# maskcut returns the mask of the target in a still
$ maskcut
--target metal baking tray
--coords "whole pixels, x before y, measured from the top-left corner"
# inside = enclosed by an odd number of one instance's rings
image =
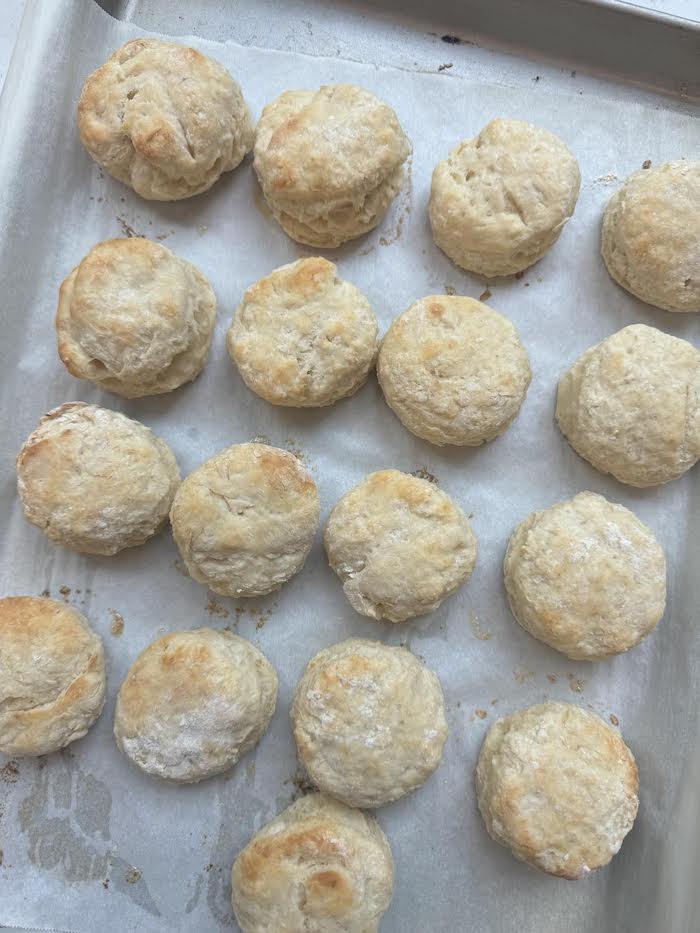
[[[694,880],[700,855],[700,744],[694,699],[698,689],[697,639],[690,654],[700,582],[696,528],[700,527],[700,497],[683,498],[676,483],[659,492],[668,514],[655,530],[673,554],[662,666],[652,648],[598,669],[566,662],[515,629],[500,592],[500,560],[508,532],[525,514],[495,515],[497,498],[509,495],[497,455],[504,450],[519,496],[534,479],[517,475],[526,424],[556,438],[559,461],[545,464],[529,446],[532,475],[546,475],[550,488],[532,509],[591,487],[636,510],[644,520],[657,492],[627,490],[598,475],[570,452],[551,424],[552,398],[534,401],[502,441],[465,455],[431,451],[394,424],[371,387],[393,457],[369,449],[348,466],[358,476],[388,464],[409,470],[426,466],[463,503],[478,475],[493,477],[494,490],[474,510],[480,545],[479,579],[432,620],[389,632],[352,615],[335,583],[314,603],[327,570],[318,542],[303,576],[254,610],[241,610],[239,633],[294,657],[295,669],[283,672],[279,707],[265,747],[229,774],[189,789],[156,786],[120,759],[110,735],[114,693],[135,653],[160,633],[162,604],[152,590],[152,560],[175,594],[165,628],[239,624],[239,608],[181,578],[167,560],[153,561],[168,540],[110,563],[86,562],[37,543],[26,566],[5,551],[1,595],[51,585],[53,596],[70,600],[100,626],[110,660],[107,707],[95,729],[77,746],[38,762],[0,763],[0,928],[108,933],[225,933],[232,926],[227,878],[233,856],[254,829],[291,801],[299,782],[285,708],[303,659],[343,636],[409,639],[438,673],[456,644],[479,650],[479,666],[446,686],[454,744],[447,747],[455,777],[440,775],[419,794],[379,811],[378,817],[394,845],[398,888],[381,933],[697,933],[700,905]],[[697,120],[700,97],[700,23],[613,0],[436,0],[428,7],[413,0],[378,0],[372,3],[260,0],[100,0],[108,14],[144,29],[320,58],[324,74],[333,76],[333,60],[394,68],[396,82],[427,73],[433,82],[462,77],[474,96],[487,83],[507,110],[509,97],[549,99],[556,127],[558,95],[610,114],[609,102],[646,110],[644,137],[625,139],[638,164],[614,162],[615,126],[607,135],[610,161],[585,179],[587,198],[600,206],[618,182],[610,170],[632,171],[647,157],[654,119]],[[488,839],[474,811],[471,779],[480,738],[496,716],[546,695],[586,704],[620,721],[626,739],[628,721],[653,713],[658,735],[631,735],[643,778],[642,812],[631,837],[608,869],[574,886],[533,872]],[[56,285],[85,244],[62,231],[68,214],[104,212],[105,236],[132,229],[158,236],[187,258],[190,239],[204,235],[200,217],[217,198],[250,206],[251,184],[241,174],[202,200],[158,207],[144,204],[94,171],[74,201],[58,198],[46,214],[39,195],[45,175],[56,189],[70,191],[77,149],[61,164],[66,176],[33,159],[31,134],[27,134],[20,177],[3,176],[12,229],[0,258],[10,317],[25,344],[0,346],[10,353],[0,373],[0,393],[9,440],[0,446],[0,492],[12,505],[1,513],[7,542],[40,538],[17,513],[12,466],[18,443],[34,426],[42,409],[25,412],[20,397],[2,393],[14,357],[33,374],[31,345],[46,343],[46,330],[22,330],[21,316],[42,301],[48,323]],[[0,107],[0,173],[6,139],[38,115],[46,135],[57,132],[42,96],[56,69],[71,70],[71,47],[84,53],[79,17],[95,0],[77,0],[62,24],[56,9],[67,11],[71,0],[29,0]],[[561,259],[581,240],[575,302],[600,289],[610,298],[594,328],[578,335],[579,350],[637,318],[698,342],[694,321],[656,314],[610,284],[595,255],[598,233],[577,212],[558,252]],[[352,429],[351,404],[322,417],[280,415],[273,442],[306,450],[324,483],[324,433],[333,421]],[[419,222],[427,175],[413,171],[416,209],[403,241],[363,257],[354,280],[377,290],[402,248],[418,256],[426,238]],[[523,306],[518,326],[545,334],[552,306],[526,305],[518,295],[546,294],[538,266],[531,281],[498,283],[494,305],[506,313]],[[55,361],[47,376],[28,387],[48,408],[70,397],[123,408],[117,399],[73,384]],[[184,472],[232,440],[233,417],[208,437],[189,424],[190,446],[177,451]],[[166,398],[126,406],[127,413],[160,431],[179,419]],[[49,24],[57,37],[56,59],[42,81],[34,72],[32,34]],[[468,282],[437,253],[424,263],[435,289]],[[290,245],[262,215],[255,229],[269,248],[268,270]],[[301,646],[283,616],[294,601],[314,612]],[[219,316],[229,317],[236,291],[268,269],[240,270]],[[234,392],[233,373],[221,362],[209,365],[195,392],[211,377]],[[116,639],[123,604],[137,593],[143,611],[126,614],[126,635]],[[34,287],[32,266],[55,271],[49,292]],[[259,794],[256,823],[239,815],[238,801]],[[151,829],[145,802],[157,809],[164,836],[142,841]],[[547,377],[551,384],[573,358],[568,344]],[[618,692],[615,684],[631,670],[638,696]],[[478,695],[468,690],[471,672],[488,684]],[[677,482],[697,494],[700,471]],[[672,754],[677,736],[689,751],[676,762]],[[36,93],[30,101],[18,91],[29,78]],[[12,200],[13,186],[21,185],[27,201]],[[237,399],[249,415],[255,404],[242,395]],[[75,144],[73,124],[58,136]],[[353,250],[343,250],[338,261],[350,266]],[[565,464],[576,486],[560,481]],[[667,773],[674,798],[663,800]],[[325,509],[338,491],[326,487]],[[458,124],[445,137],[467,135]],[[485,286],[472,277],[475,298]],[[108,191],[114,214],[101,202]],[[577,125],[564,134],[576,141]]]

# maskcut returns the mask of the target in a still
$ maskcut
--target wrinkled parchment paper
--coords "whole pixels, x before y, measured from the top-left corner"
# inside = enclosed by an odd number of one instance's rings
[[[330,254],[344,275],[367,293],[384,329],[417,297],[449,290],[479,298],[487,283],[458,270],[431,244],[426,211],[431,168],[451,147],[495,116],[525,117],[562,135],[580,159],[583,181],[578,209],[555,248],[523,277],[492,282],[484,300],[513,319],[532,358],[533,382],[521,415],[504,436],[477,450],[438,449],[409,435],[384,403],[374,379],[354,397],[327,409],[300,411],[272,407],[246,390],[225,352],[224,335],[244,287],[277,266],[312,252],[288,240],[264,208],[248,161],[202,196],[176,204],[147,203],[102,173],[79,146],[74,109],[84,77],[138,30],[110,19],[90,1],[32,0],[34,21],[2,98],[0,137],[2,296],[1,595],[49,592],[82,610],[106,641],[109,695],[102,717],[85,739],[46,759],[0,763],[0,924],[75,931],[218,931],[234,928],[229,901],[229,866],[250,835],[301,792],[287,711],[294,686],[309,658],[321,648],[354,634],[406,645],[437,671],[445,688],[450,728],[444,763],[421,791],[377,813],[397,861],[395,898],[381,929],[387,933],[533,931],[688,931],[696,928],[700,767],[697,712],[700,664],[697,470],[662,488],[638,491],[601,476],[572,452],[552,421],[559,374],[588,346],[629,323],[644,322],[699,342],[698,318],[657,312],[625,294],[609,279],[598,253],[602,206],[623,178],[645,161],[699,156],[700,126],[688,116],[561,93],[540,94],[460,79],[190,40],[232,70],[255,114],[282,90],[352,80],[391,102],[415,147],[409,181],[384,224],[365,238]],[[184,474],[228,444],[261,436],[300,455],[318,483],[325,518],[338,497],[372,470],[387,467],[430,472],[472,517],[480,553],[472,581],[431,616],[399,627],[365,620],[351,610],[324,558],[319,535],[305,569],[278,593],[252,602],[215,599],[183,574],[170,533],[112,558],[83,557],[52,546],[23,518],[15,489],[14,455],[43,412],[72,398],[101,403],[144,421],[172,445]],[[497,716],[548,697],[580,703],[619,724],[640,765],[641,805],[638,821],[612,866],[576,884],[554,879],[523,866],[488,838],[476,810],[472,778],[480,741]],[[509,533],[522,517],[585,488],[597,491],[633,509],[657,533],[669,557],[668,613],[654,634],[627,656],[595,664],[573,663],[529,637],[509,616],[502,586],[501,561]],[[59,283],[94,243],[121,234],[155,237],[209,275],[219,300],[219,317],[210,362],[197,382],[165,397],[126,402],[70,377],[57,358],[53,319]],[[280,672],[280,697],[271,727],[257,749],[228,774],[188,787],[169,786],[143,774],[121,756],[112,738],[114,697],[129,665],[146,645],[167,631],[203,626],[229,627],[259,645]]]

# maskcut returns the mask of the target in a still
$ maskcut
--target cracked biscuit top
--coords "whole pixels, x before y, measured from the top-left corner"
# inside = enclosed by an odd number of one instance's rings
[[[432,180],[429,213],[435,243],[459,267],[488,276],[513,275],[539,260],[556,241],[575,208],[580,188],[580,172],[576,158],[558,136],[524,121],[496,119],[487,124],[475,138],[463,141],[435,168]]]
[[[320,505],[315,483],[300,461],[292,453],[259,443],[247,443],[228,447],[204,463],[186,478],[174,499],[170,516],[175,541],[191,577],[223,596],[260,596],[277,589],[302,568],[311,546],[318,525]]]
[[[240,88],[222,65],[194,49],[153,39],[138,39],[126,43],[85,81],[78,106],[78,123],[81,141],[94,160],[114,177],[128,185],[145,199],[166,201],[186,198],[208,190],[223,173],[235,169],[252,146],[253,130],[249,113]]]

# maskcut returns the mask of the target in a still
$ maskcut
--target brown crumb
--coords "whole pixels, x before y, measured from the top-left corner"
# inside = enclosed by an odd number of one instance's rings
[[[11,759],[4,767],[0,769],[0,779],[6,783],[15,783],[18,781],[20,772],[17,762]]]
[[[205,868],[205,872],[209,872],[213,870],[215,867],[213,863],[209,863]]]
[[[108,890],[109,888],[109,879],[106,879],[102,881],[102,883],[103,887]]]
[[[479,719],[484,720],[487,716],[488,715],[486,710],[482,709],[475,709],[474,713]]]
[[[499,702],[497,698],[491,700],[491,705],[494,706]]]
[[[0,849],[0,866],[4,865],[3,864],[4,858],[4,854],[2,849]]]
[[[524,275],[524,271],[520,271],[515,273],[515,279],[520,280]]]
[[[488,287],[479,295],[479,301],[485,302],[492,297],[492,292]]]
[[[442,72],[453,67],[453,63],[449,62],[451,63],[445,63],[441,64],[438,68],[438,72]]]
[[[535,676],[535,672],[531,671],[521,671],[517,669],[513,671],[514,679],[520,684],[524,684]]]
[[[547,678],[550,683],[553,684],[557,683],[558,680],[557,675],[553,674],[547,674]]]
[[[469,620],[469,624],[473,634],[478,639],[483,641],[490,640],[492,636],[491,632],[481,628],[478,616],[471,610]]]
[[[269,437],[263,434],[259,434],[251,438],[250,443],[256,443],[260,444],[271,445],[271,441]]]
[[[284,441],[286,450],[298,459],[303,465],[308,466],[304,452],[297,444],[294,438],[288,437]]]
[[[444,287],[445,293],[450,296],[454,296],[457,294],[457,290],[453,286],[445,284]]]
[[[71,592],[71,588],[65,585],[64,585],[59,588],[59,592],[65,601],[70,596]]]
[[[51,594],[50,595],[50,590],[47,588],[41,592],[40,596],[44,598],[49,598]]]
[[[567,678],[569,681],[569,686],[572,691],[578,693],[582,693],[585,685],[585,681],[581,679],[577,678],[571,673],[567,673]]]
[[[540,76],[538,75],[536,75],[533,79],[534,82],[536,83],[540,81]]]
[[[157,241],[161,242],[168,238],[171,235],[168,233],[164,233],[160,234],[157,234],[155,238]]]
[[[143,238],[143,235],[136,232],[132,226],[123,218],[124,217],[119,216],[116,219],[118,224],[124,235],[129,238],[135,237],[139,238]]]
[[[646,170],[650,168],[652,164],[651,160],[648,159],[644,161],[642,165],[642,169]]]
[[[300,797],[316,791],[317,787],[311,782],[306,774],[299,768],[290,778],[283,782],[286,785],[290,784],[294,786],[295,790],[292,794],[292,801]]]
[[[126,879],[127,883],[132,884],[136,883],[140,880],[142,876],[142,872],[138,868],[132,867],[126,874]]]
[[[437,485],[438,481],[437,477],[430,472],[424,467],[420,467],[413,471],[412,471],[411,475],[421,479],[425,480],[430,483]]]
[[[223,606],[212,596],[209,596],[205,609],[208,613],[219,618],[228,618],[230,614],[228,609]]]
[[[208,226],[201,224],[199,224],[196,229],[197,229],[197,233],[201,236],[208,230]]]
[[[618,717],[614,714],[611,713],[609,717],[611,723],[615,726],[619,726],[619,721]]]
[[[119,637],[123,634],[124,628],[124,620],[121,614],[114,609],[109,608],[108,611],[112,616],[111,633],[114,637]]]

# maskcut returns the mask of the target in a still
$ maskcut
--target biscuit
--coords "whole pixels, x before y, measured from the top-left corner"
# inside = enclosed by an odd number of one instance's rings
[[[602,254],[609,273],[616,282],[640,300],[665,310],[675,312],[700,312],[700,165],[700,161],[678,160],[632,174],[609,201],[604,214],[602,234]]]
[[[301,569],[310,550],[319,523],[320,503],[315,483],[300,461],[289,452],[259,443],[247,443],[228,447],[201,465],[183,481],[174,499],[170,515],[174,539],[191,577],[222,596],[261,596],[277,589]]]
[[[700,456],[700,352],[688,342],[642,324],[627,326],[586,351],[560,379],[557,393],[556,416],[561,430],[575,451],[602,473],[610,473],[621,482],[638,487],[652,486],[673,480],[691,468]]]
[[[227,338],[228,351],[246,384],[252,391],[273,404],[297,407],[325,406],[354,393],[365,382],[376,357],[378,324],[367,299],[354,285],[339,278],[334,264],[322,258],[314,257],[300,260],[277,269],[248,289],[235,313]]]
[[[569,703],[547,702],[517,712],[494,723],[480,750],[476,774],[477,803],[491,838],[510,849],[514,856],[548,873],[573,880],[607,864],[617,852],[633,824],[638,810],[638,774],[634,757],[620,735],[595,714]]]
[[[412,150],[394,111],[368,91],[350,84],[322,86],[318,91],[287,91],[264,108],[255,133],[254,167],[265,198],[273,214],[287,234],[297,242],[316,247],[334,247],[366,233],[379,224],[403,183],[403,165]]]
[[[372,618],[398,622],[434,611],[445,599],[470,578],[476,559],[477,545],[468,521],[461,509],[447,495],[428,481],[393,470],[383,470],[372,474],[341,498],[331,512],[324,533],[324,542],[330,565],[342,582],[345,594],[355,611]]]
[[[515,274],[527,268],[542,258],[556,241],[575,208],[580,188],[580,172],[576,158],[559,138],[548,131],[521,120],[496,119],[487,124],[475,138],[463,141],[434,169],[429,204],[429,216],[435,243],[456,264],[466,270],[491,277]]]
[[[621,653],[636,645],[651,632],[663,615],[666,598],[666,564],[664,552],[651,531],[631,511],[592,492],[582,492],[573,498],[532,514],[517,526],[510,539],[504,561],[505,584],[511,609],[516,620],[530,634],[574,660],[595,660]]]
[[[232,871],[232,904],[236,919],[243,933],[360,933],[378,933],[382,916],[390,905],[393,888],[393,860],[387,839],[375,819],[361,811],[349,808],[324,794],[313,793],[299,799],[256,833],[235,860]]]
[[[81,614],[66,604],[50,599],[24,596],[0,599],[0,753],[13,757],[45,755],[55,751],[84,736],[102,712],[105,695],[105,665],[102,641]]]
[[[226,771],[256,745],[267,728],[275,709],[277,697],[277,676],[273,667],[261,652],[247,640],[229,632],[203,628],[198,630],[171,633],[152,643],[139,656],[129,670],[118,694],[115,713],[114,733],[119,748],[136,765],[148,773],[173,782],[192,783]]]
[[[158,532],[167,520],[169,508],[180,481],[178,466],[170,448],[146,426],[117,412],[81,402],[71,402],[49,411],[25,442],[17,458],[18,489],[26,518],[43,531],[51,542],[87,554],[112,555],[125,548],[141,544]]]
[[[99,387],[127,398],[134,398],[168,392],[196,378],[206,362],[216,318],[216,300],[209,282],[196,267],[178,257],[164,246],[139,237],[103,241],[93,247],[61,285],[56,320],[59,356],[72,375],[92,381]]]
[[[222,65],[194,49],[155,39],[139,38],[126,43],[85,80],[78,106],[78,124],[81,142],[94,160],[116,179],[130,186],[143,198],[161,201],[180,200],[206,191],[225,173],[237,167],[252,146],[253,132],[250,116],[239,86]]]
[[[352,638],[321,651],[312,658],[297,686],[291,710],[291,719],[300,759],[312,782],[320,789],[352,807],[378,807],[398,799],[420,787],[439,766],[447,733],[443,693],[437,676],[406,649],[364,639]]]
[[[377,365],[378,378],[387,403],[410,432],[436,445],[477,446],[501,434],[518,415],[531,379],[529,358],[512,323],[502,315],[476,300],[467,297],[432,295],[417,301],[394,321],[381,344]]]

